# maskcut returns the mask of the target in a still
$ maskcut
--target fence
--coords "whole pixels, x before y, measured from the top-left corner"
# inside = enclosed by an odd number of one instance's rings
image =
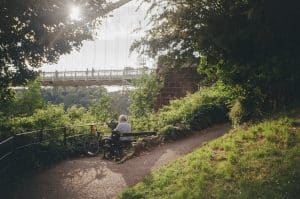
[[[35,160],[30,161],[29,159],[25,161],[26,157],[28,159],[36,158],[43,153],[49,153],[53,147],[57,149],[59,148],[64,150],[71,146],[83,137],[89,135],[88,124],[83,126],[77,126],[77,128],[82,128],[85,133],[75,133],[74,127],[70,128],[64,127],[49,129],[45,129],[17,134],[4,140],[0,142],[0,176],[6,173],[11,169],[13,169],[17,166],[19,166],[19,163],[23,164],[28,161],[29,166],[33,166]],[[25,167],[27,165],[22,165]]]
[[[63,155],[63,157],[68,156],[72,153],[78,154],[84,152],[86,138],[91,135],[92,132],[96,133],[95,125],[82,125],[84,126],[60,127],[62,128],[45,129],[17,134],[4,140],[5,141],[0,142],[0,178],[9,177],[12,173],[18,176],[18,172],[28,168],[35,168],[35,166],[39,166],[46,162],[51,161],[51,162],[55,161],[55,156],[59,156]],[[134,133],[123,133],[122,136],[135,136],[139,137],[157,135],[157,132],[136,132]]]

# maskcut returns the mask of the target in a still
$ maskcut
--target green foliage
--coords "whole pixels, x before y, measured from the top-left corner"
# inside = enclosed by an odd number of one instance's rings
[[[113,112],[112,114],[111,107],[111,97],[107,95],[102,95],[97,101],[90,105],[89,110],[95,117],[96,120],[101,122],[105,122],[106,121],[110,118],[112,118]]]
[[[227,115],[228,111],[227,106],[231,103],[233,96],[232,90],[220,83],[219,83],[212,87],[203,88],[199,91],[195,93],[181,99],[171,101],[170,105],[166,106],[154,113],[147,114],[146,116],[137,118],[131,118],[131,120],[135,129],[144,130],[154,130],[166,135],[168,138],[171,131],[170,137],[174,137],[174,131],[180,131],[184,134],[188,130],[197,130],[201,129],[206,128],[216,123],[222,122],[227,120]]]
[[[13,94],[14,98],[11,99],[5,103],[1,104],[4,105],[0,107],[0,112],[2,112],[6,117],[10,117],[22,115],[28,115],[28,116],[32,115],[34,111],[38,109],[43,108],[45,104],[42,97],[40,79],[37,79],[30,81],[26,84],[26,88],[22,89],[23,90],[18,90]]]
[[[73,134],[84,133],[89,132],[89,128],[88,124],[95,123],[100,131],[107,133],[109,132],[109,128],[104,124],[103,119],[105,122],[107,118],[101,118],[94,114],[90,111],[82,107],[73,106],[66,110],[64,108],[63,104],[57,105],[47,104],[44,108],[35,110],[35,112],[30,116],[20,116],[12,117],[9,119],[0,116],[1,124],[1,129],[0,138],[1,140],[10,136],[20,133],[37,130],[46,129],[54,129],[63,127],[67,127],[69,130],[68,134]],[[102,114],[99,112],[98,116],[103,116],[106,114]],[[55,139],[55,134],[51,136]]]
[[[13,145],[18,146],[26,145],[33,142],[42,142],[36,145],[30,146],[18,150],[11,156],[17,159],[10,165],[9,172],[4,174],[8,179],[14,175],[18,176],[26,171],[51,164],[67,157],[74,155],[82,154],[84,152],[83,143],[85,136],[78,137],[67,139],[65,146],[64,143],[64,134],[68,137],[80,134],[88,135],[90,131],[90,124],[92,123],[96,125],[99,132],[105,134],[111,133],[111,130],[105,124],[100,121],[87,109],[83,107],[73,106],[66,110],[65,109],[63,104],[59,105],[48,104],[38,110],[37,108],[31,116],[23,115],[12,117],[8,119],[0,115],[1,126],[0,139],[1,140],[15,135]],[[4,150],[12,150],[12,145],[11,147]],[[1,151],[5,153],[10,151]]]
[[[28,82],[27,85],[27,89],[22,93],[16,96],[16,103],[17,107],[15,107],[17,112],[17,114],[21,114],[32,115],[35,110],[40,109],[44,106],[44,101],[42,97],[41,84],[40,79],[38,78],[36,79]]]
[[[257,117],[262,113],[284,108],[294,101],[299,101],[300,95],[300,58],[299,54],[300,48],[300,29],[296,29],[300,15],[298,2],[294,1],[283,5],[280,0],[251,1],[235,0],[185,0],[181,1],[175,0],[163,0],[154,2],[149,11],[149,15],[154,27],[147,32],[146,36],[131,47],[154,58],[160,55],[159,67],[182,67],[188,65],[196,65],[200,63],[199,72],[206,75],[208,82],[219,80],[239,91],[239,95],[245,99],[241,102],[245,109],[247,119]]]
[[[93,40],[93,29],[98,27],[101,22],[101,17],[118,7],[128,2],[123,0],[113,3],[102,0],[96,0],[92,1],[86,0],[75,0],[68,3],[64,0],[50,0],[46,3],[42,1],[28,0],[24,1],[14,0],[9,1],[1,1],[0,4],[2,17],[0,25],[1,32],[0,47],[0,69],[1,73],[0,80],[0,103],[8,100],[11,96],[11,90],[9,86],[22,84],[28,80],[33,78],[37,75],[32,68],[40,67],[44,63],[56,63],[61,55],[69,53],[73,50],[81,47],[84,40]],[[72,4],[79,6],[83,13],[87,13],[79,20],[72,20],[69,15],[69,11]]]
[[[129,97],[129,92],[118,91],[116,92],[109,93],[109,95],[111,98],[111,108],[113,113],[117,113],[118,115],[123,114],[128,115],[129,113],[130,100]]]
[[[231,109],[230,108],[229,117],[232,122],[234,126],[236,126],[242,123],[244,114],[244,110],[242,106],[241,101],[237,99],[234,103]]]
[[[57,96],[62,93],[65,94],[60,98],[64,101],[62,97],[71,96],[77,99],[82,99],[77,101],[79,103],[85,100],[90,104],[87,108],[75,104],[72,106],[68,103],[69,108],[66,108],[65,104],[60,104],[54,105],[50,103],[46,104],[43,99],[41,85],[39,78],[33,81],[29,81],[25,89],[16,90],[15,98],[5,103],[5,106],[0,106],[0,140],[20,133],[44,129],[51,129],[55,128],[68,127],[71,134],[78,133],[89,132],[89,128],[88,124],[92,123],[97,124],[99,130],[105,133],[109,133],[110,129],[105,125],[104,125],[107,120],[112,119],[113,115],[111,104],[112,99],[111,98],[103,87],[93,88],[89,87],[85,89],[68,88],[64,89],[60,88],[54,88],[51,90],[44,91],[44,95],[55,94],[51,96]],[[53,101],[59,102],[60,99],[56,98]],[[71,94],[73,90],[76,94]],[[55,138],[56,134],[51,136]]]
[[[156,103],[157,97],[162,86],[162,84],[158,77],[154,74],[149,75],[145,75],[139,79],[135,80],[133,84],[135,88],[134,90],[130,92],[130,112],[133,117],[137,118],[145,116],[148,114],[153,112],[155,103]]]
[[[120,198],[225,198],[296,198],[300,193],[300,166],[299,162],[300,150],[300,129],[292,126],[292,119],[282,118],[280,119],[266,121],[251,127],[246,130],[240,129],[233,130],[224,136],[215,140],[186,156],[152,173],[142,182],[130,188],[123,192]]]
[[[264,96],[259,88],[252,89],[250,92],[245,89],[243,89],[239,87],[238,86],[235,90],[234,88],[236,98],[232,105],[229,115],[229,116],[231,120],[234,125],[237,125],[250,120],[255,121],[257,121],[263,118],[266,114],[267,113],[263,111],[269,110],[271,110],[263,106],[264,104],[265,94]]]
[[[14,117],[9,120],[10,121],[6,123],[7,126],[10,130],[11,134],[15,134],[24,132],[29,131],[41,129],[52,128],[63,127],[66,123],[68,119],[65,114],[65,113],[64,109],[62,105],[46,105],[45,108],[36,110],[31,116],[24,116]]]
[[[43,89],[42,94],[43,92],[43,97],[46,102],[49,102],[55,104],[64,104],[66,108],[68,108],[74,105],[79,105],[88,108],[88,106],[98,100],[102,95],[106,95],[108,93],[107,92],[105,88],[101,86],[97,87],[56,87]]]
[[[165,138],[169,139],[174,140],[181,138],[185,136],[189,133],[190,133],[190,129],[185,125],[178,125],[176,126],[172,125],[168,125],[160,129],[160,133],[165,136]]]

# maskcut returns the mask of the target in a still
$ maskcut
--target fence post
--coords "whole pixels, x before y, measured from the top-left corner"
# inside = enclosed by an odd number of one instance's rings
[[[63,145],[66,146],[67,142],[67,127],[64,127],[63,138]]]

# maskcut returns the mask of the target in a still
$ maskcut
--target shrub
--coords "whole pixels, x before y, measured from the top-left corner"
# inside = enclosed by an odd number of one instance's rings
[[[228,110],[225,104],[221,104],[215,103],[217,104],[204,104],[194,111],[193,115],[192,113],[191,115],[187,121],[190,125],[192,130],[200,130],[211,126],[214,124],[226,121],[227,119],[227,114]]]
[[[174,139],[174,136],[180,137],[182,134],[186,134],[186,130],[199,130],[210,126],[217,123],[223,122],[228,120],[227,114],[228,110],[227,105],[232,101],[233,95],[231,90],[220,83],[218,83],[212,87],[206,87],[195,93],[187,96],[181,99],[177,99],[170,102],[170,105],[164,107],[157,112],[148,114],[143,117],[137,118],[131,118],[131,122],[133,123],[133,127],[137,130],[153,130],[157,131],[161,134]]]
[[[155,73],[149,75],[147,74],[143,75],[141,78],[134,81],[133,84],[136,88],[130,92],[130,99],[131,103],[129,108],[131,113],[134,117],[143,117],[150,113],[154,111],[154,106],[157,99],[157,97],[162,86],[162,82],[161,81],[157,76]]]
[[[184,125],[180,126],[176,126],[168,125],[164,127],[160,130],[160,132],[166,140],[175,140],[186,135],[186,134],[190,132],[190,129],[186,126]]]
[[[233,124],[235,126],[239,125],[243,121],[243,117],[244,111],[240,100],[238,99],[236,100],[235,100],[233,105],[231,109],[230,108],[229,117]]]

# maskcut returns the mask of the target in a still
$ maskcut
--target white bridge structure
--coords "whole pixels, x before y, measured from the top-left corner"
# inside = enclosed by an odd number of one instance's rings
[[[143,68],[134,69],[132,68],[125,68],[122,70],[97,70],[75,71],[66,71],[62,72],[58,71],[52,72],[40,72],[40,76],[42,80],[42,85],[45,86],[83,86],[104,85],[121,85],[119,86],[125,85],[129,85],[132,80],[142,77],[143,75],[150,74],[155,71],[155,69]]]

